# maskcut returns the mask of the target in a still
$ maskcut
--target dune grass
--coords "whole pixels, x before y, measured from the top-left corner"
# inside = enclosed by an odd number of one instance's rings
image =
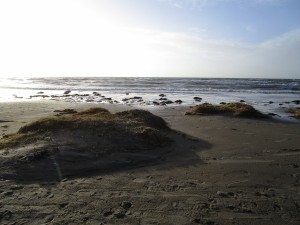
[[[20,128],[18,132],[14,134],[8,135],[0,140],[0,148],[12,147],[20,145],[25,145],[29,143],[33,143],[44,139],[45,136],[51,136],[66,132],[69,133],[73,131],[79,131],[83,133],[83,135],[92,135],[98,137],[107,138],[108,140],[118,139],[120,137],[124,137],[124,139],[129,139],[134,140],[138,139],[143,142],[154,146],[165,143],[168,139],[159,131],[169,129],[167,123],[161,118],[150,113],[150,112],[143,110],[135,110],[125,111],[113,114],[112,114],[107,110],[103,108],[91,108],[81,112],[68,115],[46,117],[31,123]]]
[[[107,114],[111,115],[111,113],[106,109],[99,107],[94,107],[90,108],[81,112],[77,113],[77,116],[81,116],[86,115],[86,116],[99,115]]]
[[[300,119],[300,109],[298,108],[296,109],[291,109],[288,111],[294,115],[291,116],[297,119]]]
[[[217,105],[214,105],[206,103],[198,105],[192,108],[190,113],[187,114],[191,114],[194,115],[205,114],[216,114],[231,115],[239,117],[254,118],[267,118],[268,116],[258,111],[253,107],[250,105],[244,103],[240,103],[236,102],[238,103],[229,103]]]
[[[295,110],[294,114],[295,118],[296,118],[300,119],[300,109],[296,109],[298,110]]]
[[[158,129],[169,129],[169,128],[166,122],[162,118],[155,115],[154,115],[148,111],[143,110],[139,110],[135,109],[137,110],[131,110],[127,111],[119,112],[115,114],[117,117],[122,118],[126,120],[135,120],[135,121],[145,125],[151,127]]]

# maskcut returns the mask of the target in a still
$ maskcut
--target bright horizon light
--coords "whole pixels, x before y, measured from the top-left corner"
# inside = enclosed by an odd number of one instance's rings
[[[212,36],[208,35],[206,29],[194,27],[179,28],[180,20],[183,23],[188,14],[183,14],[184,10],[194,13],[198,10],[202,13],[204,7],[214,7],[217,11],[217,4],[225,4],[225,1],[217,1],[213,0],[214,4],[208,5],[207,1],[172,0],[132,1],[129,7],[116,0],[107,1],[101,0],[30,0],[26,1],[18,0],[0,1],[0,77],[83,76],[154,76],[209,77],[300,78],[300,67],[298,61],[300,57],[300,26],[268,39],[259,41],[248,41],[232,38],[224,38],[216,34]],[[258,32],[255,25],[245,24],[245,32],[252,33]],[[174,27],[178,22],[178,28],[172,28],[166,21],[174,16]],[[264,1],[250,0],[257,4],[275,2],[279,4],[280,0]],[[142,16],[143,10],[148,10],[153,18]],[[238,4],[235,0],[228,0],[226,4]],[[165,21],[159,18],[172,12]],[[137,9],[142,12],[137,13]]]

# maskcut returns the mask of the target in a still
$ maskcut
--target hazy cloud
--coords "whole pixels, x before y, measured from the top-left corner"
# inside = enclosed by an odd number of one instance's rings
[[[227,77],[281,77],[287,73],[291,77],[299,76],[300,66],[299,62],[300,54],[300,29],[292,31],[258,44],[251,44],[234,40],[212,39],[204,38],[205,34],[200,28],[186,28],[187,32],[183,33],[156,30],[132,28],[124,22],[126,17],[117,13],[111,12],[107,1],[67,0],[63,1],[57,0],[46,1],[34,0],[29,1],[15,0],[0,1],[0,27],[1,31],[0,40],[0,76],[124,76],[208,76]],[[211,4],[204,0],[159,0],[170,3],[179,3],[178,7],[188,4],[192,6]],[[235,1],[239,0],[213,0],[208,2]],[[262,5],[263,0],[249,0]],[[96,8],[92,3],[102,4]],[[264,0],[268,5],[272,0]]]
[[[154,60],[158,60],[164,64],[166,71],[172,71],[171,75],[182,75],[187,74],[195,76],[199,75],[206,76],[221,76],[225,75],[230,76],[271,77],[284,78],[284,75],[295,76],[299,73],[300,67],[298,60],[300,57],[300,30],[295,30],[275,38],[259,44],[250,44],[236,41],[224,40],[209,40],[186,34],[180,33],[173,33],[153,31],[146,34],[144,30],[142,35],[151,36],[150,42],[145,43],[151,50],[153,55],[156,55]],[[134,31],[141,34],[141,31],[136,30]]]

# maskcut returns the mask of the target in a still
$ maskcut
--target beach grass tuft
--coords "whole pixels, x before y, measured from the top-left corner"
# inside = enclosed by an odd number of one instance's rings
[[[298,110],[295,110],[294,114],[295,118],[296,118],[300,119],[300,109],[296,109]]]
[[[300,109],[298,108],[296,109],[291,109],[288,111],[294,115],[291,116],[297,119],[300,119]]]
[[[99,107],[92,107],[94,108],[90,108],[81,112],[77,113],[77,115],[90,115],[105,114],[110,114],[110,113],[107,109]]]
[[[19,129],[18,134],[22,134],[30,132],[36,132],[51,131],[61,129],[70,128],[76,124],[76,119],[73,118],[68,116],[63,116],[65,117],[47,117],[36,121],[24,126]]]
[[[136,110],[130,110],[116,113],[116,116],[130,120],[133,119],[141,123],[156,129],[169,129],[169,128],[165,120],[158,116],[154,115],[148,111],[135,109]]]
[[[96,139],[100,137],[106,139],[106,142],[123,141],[130,146],[135,144],[135,140],[146,145],[150,148],[153,146],[163,145],[170,141],[160,130],[164,130],[169,129],[167,123],[161,118],[145,110],[132,110],[120,112],[113,114],[103,108],[91,108],[81,112],[69,115],[46,117],[31,123],[20,128],[18,132],[14,134],[8,135],[0,140],[0,149],[2,148],[18,146],[43,141],[45,136],[50,137],[57,135],[66,133],[69,134],[81,132],[83,137],[86,136],[92,136]]]
[[[268,118],[268,116],[260,112],[250,105],[244,103],[234,102],[232,103],[228,103],[224,104],[216,105],[205,103],[192,107],[191,111],[189,114],[195,115],[208,114],[215,114],[232,115],[237,117],[254,118]]]

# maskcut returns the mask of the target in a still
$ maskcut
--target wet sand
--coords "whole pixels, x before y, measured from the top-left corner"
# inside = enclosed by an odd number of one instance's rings
[[[172,129],[179,131],[180,136],[172,136],[175,141],[170,148],[170,154],[157,164],[107,171],[67,178],[57,181],[49,180],[37,181],[33,179],[23,180],[0,180],[0,223],[5,224],[221,224],[279,224],[300,224],[300,188],[299,184],[300,174],[300,124],[278,122],[272,119],[266,120],[245,119],[219,116],[185,116],[188,107],[149,106],[143,108],[165,119]],[[39,118],[56,114],[52,111],[68,108],[80,110],[93,106],[89,104],[80,104],[44,101],[42,102],[1,103],[0,120],[0,134],[4,135],[15,132],[21,127]],[[133,107],[107,104],[100,106],[115,112],[134,108]]]

